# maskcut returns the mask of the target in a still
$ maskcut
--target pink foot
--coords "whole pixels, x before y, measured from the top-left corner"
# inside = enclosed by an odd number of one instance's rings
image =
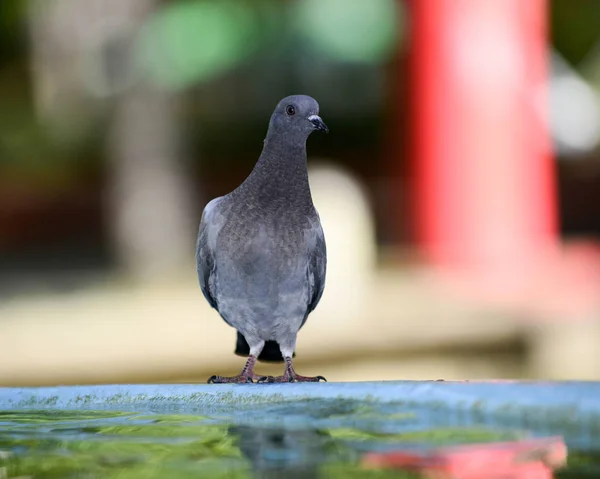
[[[256,356],[250,355],[242,371],[239,375],[231,377],[227,377],[214,375],[209,378],[207,382],[209,384],[225,384],[229,383],[238,384],[252,383],[261,379],[261,376],[257,376],[254,372],[254,368],[256,361]]]
[[[298,375],[295,371],[292,364],[292,357],[285,357],[285,373],[281,376],[274,377],[270,376],[261,377],[258,381],[260,383],[277,383],[300,382],[318,382],[322,381],[327,382],[327,380],[322,376],[309,377],[305,376]]]

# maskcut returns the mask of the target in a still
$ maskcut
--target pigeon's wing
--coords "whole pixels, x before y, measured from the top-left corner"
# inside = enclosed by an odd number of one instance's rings
[[[220,213],[220,204],[222,197],[214,199],[207,204],[203,212],[200,223],[197,241],[196,250],[197,273],[201,289],[206,299],[213,308],[218,309],[216,297],[215,284],[214,278],[215,272],[215,250],[218,235],[224,224],[224,218]]]
[[[311,312],[315,309],[321,298],[325,287],[326,267],[327,260],[326,245],[323,231],[319,221],[311,227],[310,235],[311,239],[310,243],[311,247],[309,251],[308,278],[309,282],[309,302],[307,314]]]

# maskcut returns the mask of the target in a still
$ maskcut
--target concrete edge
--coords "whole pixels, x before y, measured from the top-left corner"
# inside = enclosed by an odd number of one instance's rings
[[[122,385],[66,386],[31,388],[0,388],[0,410],[29,409],[102,409],[106,408],[140,412],[158,407],[175,406],[179,409],[221,406],[237,406],[280,403],[307,400],[353,400],[382,403],[396,403],[440,409],[477,411],[505,415],[542,415],[558,420],[580,420],[584,417],[600,417],[600,382],[481,382],[397,381],[391,382],[366,382],[305,384],[191,385]]]

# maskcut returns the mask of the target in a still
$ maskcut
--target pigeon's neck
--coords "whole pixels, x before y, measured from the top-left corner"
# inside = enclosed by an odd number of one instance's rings
[[[278,139],[267,136],[261,155],[252,172],[244,183],[244,189],[262,203],[266,203],[284,198],[292,204],[307,203],[312,203],[308,179],[307,166],[306,141],[296,142],[286,141],[285,137]]]

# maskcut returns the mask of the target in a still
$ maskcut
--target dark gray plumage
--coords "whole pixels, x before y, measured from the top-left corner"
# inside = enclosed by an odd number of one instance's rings
[[[324,289],[326,270],[326,245],[318,214],[313,204],[309,186],[306,161],[306,140],[313,130],[329,131],[320,117],[318,104],[312,97],[297,95],[282,99],[272,114],[262,152],[254,169],[245,181],[231,193],[213,200],[205,207],[200,224],[196,253],[198,277],[203,294],[212,307],[216,309],[227,323],[238,331],[236,354],[249,356],[240,376],[230,377],[212,376],[208,382],[250,382],[254,379],[265,381],[319,381],[322,377],[309,378],[297,375],[292,366],[297,333],[320,300]],[[268,361],[286,361],[285,374],[279,377],[261,378],[253,372],[256,359]]]

